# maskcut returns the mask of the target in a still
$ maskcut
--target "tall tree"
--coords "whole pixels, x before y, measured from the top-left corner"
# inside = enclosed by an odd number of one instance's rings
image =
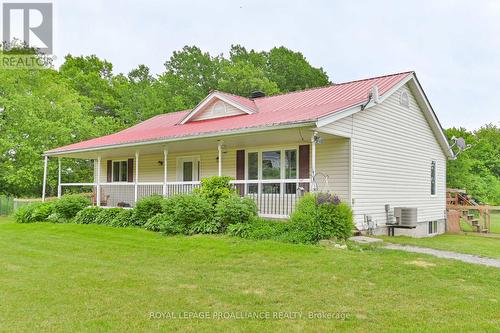
[[[93,111],[96,116],[103,115],[116,116],[117,110],[121,107],[113,85],[113,75],[112,71],[113,67],[111,63],[100,59],[96,55],[74,57],[71,55],[67,55],[64,62],[59,69],[60,74],[66,79],[71,86],[83,96],[89,97],[93,105]]]
[[[452,137],[463,137],[471,147],[458,155],[457,159],[449,161],[447,167],[447,186],[453,188],[459,188],[464,189],[475,198],[480,201],[494,205],[500,205],[500,128],[494,125],[490,124],[482,127],[476,131],[470,132],[463,128],[451,128],[445,131],[449,140]]]

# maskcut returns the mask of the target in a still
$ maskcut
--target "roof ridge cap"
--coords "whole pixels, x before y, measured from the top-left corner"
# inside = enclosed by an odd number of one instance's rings
[[[415,73],[415,71],[403,71],[405,72],[400,72],[371,77],[367,78],[349,81],[338,83],[333,83],[328,85],[315,87],[306,88],[299,90],[281,93],[275,95],[265,96],[257,99],[263,99],[292,94],[315,90],[319,89],[330,88],[330,87],[342,85],[356,82],[360,82],[365,81],[381,78],[405,74]]]

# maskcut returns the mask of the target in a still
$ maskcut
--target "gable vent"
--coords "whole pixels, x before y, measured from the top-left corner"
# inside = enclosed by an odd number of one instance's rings
[[[252,93],[251,91],[250,98],[252,99],[261,98],[266,96],[264,92],[260,91],[253,91]]]
[[[407,108],[409,107],[409,96],[407,92],[403,90],[401,93],[400,98],[400,105],[401,105]]]

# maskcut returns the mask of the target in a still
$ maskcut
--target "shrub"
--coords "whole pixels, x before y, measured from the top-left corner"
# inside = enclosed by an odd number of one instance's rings
[[[121,213],[123,209],[121,208],[105,208],[100,211],[97,216],[94,223],[99,224],[110,225],[113,220],[117,217],[117,215]]]
[[[47,220],[48,222],[57,223],[66,223],[72,220],[69,220],[57,213],[52,213],[52,214],[48,216]]]
[[[47,221],[48,217],[53,213],[54,209],[54,202],[49,201],[47,202],[40,203],[34,206],[32,213],[32,217],[34,221],[38,222]]]
[[[204,234],[214,234],[219,233],[223,231],[223,226],[219,220],[215,219],[205,219],[194,223],[191,228],[190,233],[195,234],[199,233]]]
[[[165,213],[160,213],[149,219],[144,226],[144,228],[151,231],[162,232],[170,235],[184,233],[185,231],[185,226],[179,221],[175,220],[169,215]]]
[[[53,202],[34,202],[27,205],[21,207],[15,212],[14,216],[16,223],[27,223],[40,222],[47,221],[48,217],[52,214],[53,210]]]
[[[31,223],[36,222],[33,218],[33,213],[35,209],[41,204],[37,202],[36,203],[32,203],[18,208],[14,215],[16,223]]]
[[[145,197],[139,200],[136,204],[134,211],[134,220],[137,225],[143,225],[152,217],[162,212],[162,203],[164,200],[162,196],[158,195],[152,195],[154,196]]]
[[[234,236],[244,238],[249,238],[249,233],[252,227],[252,225],[248,223],[235,223],[237,224],[232,224],[227,226],[226,233],[231,236]]]
[[[163,205],[163,212],[167,214],[175,223],[178,223],[183,226],[183,232],[188,233],[193,229],[195,223],[200,223],[201,221],[208,220],[213,218],[213,208],[207,200],[198,194],[190,194],[186,195],[177,195],[164,200]]]
[[[200,188],[196,189],[195,193],[198,194],[210,202],[214,206],[221,200],[229,197],[236,193],[233,187],[230,183],[232,179],[231,177],[223,176],[214,176],[202,179]]]
[[[220,222],[221,226],[225,229],[228,225],[242,223],[249,223],[250,220],[257,215],[257,207],[255,203],[252,199],[248,198],[241,198],[236,195],[232,195],[219,201],[215,209],[215,219]]]
[[[258,240],[276,240],[281,241],[283,240],[283,236],[288,230],[290,224],[286,222],[282,222],[267,220],[260,218],[253,218],[249,225],[250,227],[243,235],[245,238]]]
[[[90,199],[82,195],[75,194],[77,195],[65,195],[60,198],[54,202],[54,213],[57,213],[60,217],[68,220],[74,218],[79,211],[90,205]]]
[[[299,201],[295,210],[292,214],[290,222],[291,222],[290,228],[287,235],[283,237],[289,242],[296,243],[315,243],[321,239],[322,235],[321,230],[321,226],[316,216],[317,212],[317,206],[316,197],[311,194],[307,194]]]
[[[99,214],[103,209],[104,208],[96,207],[87,207],[77,213],[74,219],[74,223],[81,224],[92,224],[96,223],[96,219]]]
[[[295,211],[291,217],[291,224],[289,232],[286,236],[288,241],[300,243],[315,243],[321,239],[333,238],[344,239],[348,238],[352,234],[353,224],[352,210],[348,205],[341,203],[338,197],[327,194],[320,194],[315,195],[309,194],[303,197],[299,202]]]
[[[120,213],[118,213],[115,217],[110,223],[111,226],[118,227],[128,227],[136,225],[135,221],[134,210],[130,209],[122,209]]]

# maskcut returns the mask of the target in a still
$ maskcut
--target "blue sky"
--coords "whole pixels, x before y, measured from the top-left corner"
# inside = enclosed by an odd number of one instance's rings
[[[95,54],[112,62],[116,72],[127,72],[141,63],[149,66],[155,74],[162,72],[164,63],[174,51],[186,45],[196,45],[213,54],[227,53],[231,44],[241,44],[248,48],[263,50],[282,45],[303,53],[313,66],[324,67],[333,83],[409,70],[415,70],[428,96],[444,127],[459,126],[474,129],[488,122],[500,124],[500,1],[493,0],[461,1],[273,1],[244,0],[228,1],[138,1],[54,0],[55,23],[54,50],[58,66],[66,54],[81,55]]]

